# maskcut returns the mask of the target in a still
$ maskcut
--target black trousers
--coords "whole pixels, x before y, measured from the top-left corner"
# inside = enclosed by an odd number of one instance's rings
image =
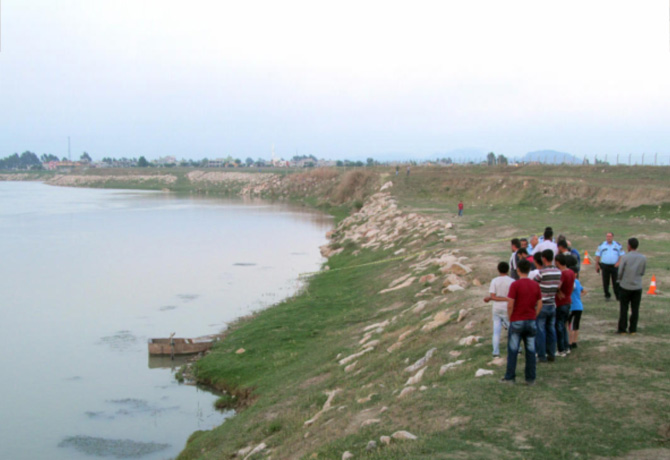
[[[605,297],[609,299],[611,296],[609,289],[610,284],[610,280],[611,280],[614,293],[616,299],[619,300],[619,285],[617,280],[618,272],[618,268],[613,265],[600,263],[600,267],[602,275],[603,287]]]
[[[618,327],[618,332],[626,332],[628,327],[628,332],[632,333],[636,332],[639,315],[639,309],[641,301],[642,290],[629,290],[622,288],[620,290],[620,313]],[[628,310],[630,304],[631,309],[630,324],[628,324]]]

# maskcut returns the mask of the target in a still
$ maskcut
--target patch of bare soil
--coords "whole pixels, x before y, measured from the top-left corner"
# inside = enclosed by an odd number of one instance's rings
[[[628,453],[623,456],[615,457],[615,459],[620,460],[666,460],[670,459],[670,449],[666,448],[659,448],[655,449],[646,449],[634,451]],[[595,460],[613,460],[613,457],[602,457],[594,457]]]

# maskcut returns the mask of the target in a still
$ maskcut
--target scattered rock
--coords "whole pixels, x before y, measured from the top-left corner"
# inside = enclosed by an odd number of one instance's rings
[[[428,350],[424,356],[424,357],[418,360],[412,365],[404,369],[405,372],[412,373],[425,366],[432,357],[435,352],[438,348],[433,348]]]
[[[394,439],[403,440],[414,440],[419,439],[414,435],[406,431],[397,431],[390,436]]]
[[[356,361],[351,364],[345,367],[345,373],[351,372],[356,366],[358,362],[359,361]]]
[[[458,344],[461,345],[467,346],[472,345],[478,342],[481,338],[480,336],[472,336],[472,335],[461,339]]]
[[[380,409],[379,413],[382,414],[388,411],[388,407],[386,406],[385,406]]]
[[[459,315],[456,322],[461,322],[467,315],[469,310],[463,309],[462,308],[459,312]]]
[[[344,365],[360,357],[369,352],[374,350],[374,347],[369,347],[359,352],[342,359],[339,362],[340,365]]]
[[[449,355],[453,357],[459,357],[462,353],[463,352],[454,350],[449,352]]]
[[[417,303],[412,307],[412,312],[416,314],[420,313],[424,310],[428,303],[428,301],[421,301]]]
[[[380,423],[382,421],[379,419],[369,419],[362,422],[361,427],[366,427],[371,425]]]
[[[416,331],[413,329],[405,332],[399,336],[398,341],[402,341],[414,332]]]
[[[241,349],[238,349],[235,353],[239,355],[240,354],[242,354],[246,352],[247,351],[243,348],[239,348]]]
[[[488,365],[492,365],[501,366],[506,365],[507,361],[506,358],[501,357],[497,357],[488,363]]]
[[[398,398],[402,398],[415,391],[416,389],[416,388],[412,386],[408,386],[403,389],[398,396]]]
[[[392,187],[393,186],[393,182],[389,181],[387,182],[381,186],[380,191],[381,192],[382,192]]]
[[[419,388],[419,391],[423,391],[422,392],[427,390],[428,388],[427,386],[423,385]]]
[[[247,446],[247,447],[240,449],[237,452],[237,456],[239,457],[243,457],[247,455],[253,448],[253,446]]]
[[[399,285],[391,288],[385,289],[379,292],[379,294],[381,294],[405,288],[411,285],[416,279],[416,277],[410,277],[410,278],[406,280],[406,281]]]
[[[390,353],[391,353],[398,349],[402,347],[403,343],[402,341],[399,341],[387,348],[387,352]]]
[[[465,275],[469,274],[472,270],[468,267],[458,262],[457,262],[455,263],[454,263],[448,267],[448,272],[453,273],[457,275]]]
[[[446,311],[441,311],[437,313],[430,323],[427,324],[422,327],[422,330],[428,332],[432,331],[449,322],[452,317],[452,313],[448,310],[444,310]]]
[[[449,292],[455,292],[464,290],[464,288],[462,286],[453,284],[448,286],[447,286],[446,290]]]
[[[493,370],[482,369],[478,369],[475,374],[475,377],[480,377],[488,375],[492,375],[494,374]]]
[[[380,328],[384,328],[390,324],[390,320],[385,320],[385,321],[373,324],[368,326],[364,328],[364,332]]]
[[[443,240],[446,242],[454,242],[458,239],[456,235],[446,235]]]
[[[391,441],[391,437],[387,436],[381,436],[380,439],[380,441],[382,444],[389,445]]]
[[[469,321],[464,327],[464,330],[469,330],[473,329],[476,324],[477,323],[473,320]]]
[[[376,449],[377,448],[377,444],[374,440],[370,440],[372,441],[369,441],[366,447],[366,451],[371,451]]]
[[[442,366],[441,367],[439,371],[439,376],[443,376],[447,371],[456,367],[464,363],[466,361],[464,360],[459,360],[454,362],[446,364]]]
[[[342,460],[348,460],[354,458],[354,455],[350,452],[349,451],[345,451],[342,456]]]
[[[310,426],[315,422],[326,412],[332,408],[332,402],[334,398],[338,393],[342,391],[341,389],[336,389],[331,391],[325,392],[328,397],[322,409],[310,419],[304,422],[304,426]]]
[[[482,284],[480,280],[476,278],[472,280],[473,287],[474,286],[481,286]]]
[[[453,224],[450,222],[448,222],[445,226],[446,229],[451,229],[453,228]]]
[[[372,393],[367,396],[368,397],[358,399],[357,402],[359,404],[363,404],[368,402],[372,400],[373,397],[377,395],[377,393]]]
[[[407,280],[409,277],[410,279],[411,274],[407,274],[403,276],[394,280],[390,283],[388,287],[391,288],[392,288]]]
[[[431,283],[435,281],[437,277],[433,274],[429,274],[422,276],[419,280],[419,282],[420,284]]]
[[[266,449],[267,447],[265,443],[262,443],[257,446],[245,457],[244,458],[245,460],[254,455]]]
[[[400,249],[394,252],[394,255],[398,255],[402,254],[406,252],[406,250],[407,249],[403,248],[401,249]]]
[[[415,385],[419,383],[420,382],[427,367],[424,367],[418,371],[414,376],[409,378],[405,385],[406,386]]]

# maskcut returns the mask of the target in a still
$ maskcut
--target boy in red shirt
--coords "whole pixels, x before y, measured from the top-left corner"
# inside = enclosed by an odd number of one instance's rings
[[[508,314],[510,321],[508,336],[508,350],[506,374],[500,381],[504,383],[514,383],[518,352],[521,340],[524,342],[525,358],[525,380],[528,385],[535,384],[536,372],[535,339],[537,331],[536,317],[542,307],[542,295],[539,284],[529,279],[530,263],[526,260],[519,260],[517,271],[520,279],[514,282],[510,287],[508,295]]]

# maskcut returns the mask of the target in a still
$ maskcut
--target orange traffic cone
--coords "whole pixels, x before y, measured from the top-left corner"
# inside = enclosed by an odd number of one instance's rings
[[[655,275],[652,275],[652,278],[649,290],[647,293],[649,295],[656,295],[656,280]]]
[[[582,265],[590,265],[592,264],[589,257],[588,252],[589,251],[585,251],[584,260],[582,263]]]

